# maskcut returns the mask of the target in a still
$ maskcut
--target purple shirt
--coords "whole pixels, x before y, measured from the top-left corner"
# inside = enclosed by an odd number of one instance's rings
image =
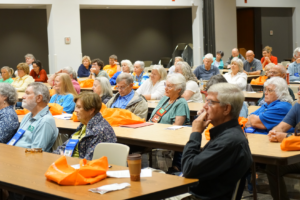
[[[78,94],[80,93],[80,86],[78,82],[76,80],[72,79],[72,83],[75,89]]]

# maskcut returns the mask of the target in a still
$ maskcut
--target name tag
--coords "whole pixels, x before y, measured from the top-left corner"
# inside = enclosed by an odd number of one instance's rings
[[[247,127],[249,128],[245,128],[245,133],[254,133],[256,129],[255,129],[252,127]]]
[[[13,137],[7,144],[13,146],[14,146],[23,135],[25,132],[25,130],[21,129],[18,130],[18,131]]]
[[[299,73],[294,73],[294,76],[299,77]]]
[[[76,147],[79,141],[78,139],[70,139],[66,146],[64,153],[65,157],[66,156],[72,157],[74,150]]]

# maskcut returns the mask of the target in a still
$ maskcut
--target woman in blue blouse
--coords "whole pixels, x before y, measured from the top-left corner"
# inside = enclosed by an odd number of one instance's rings
[[[77,93],[72,83],[71,79],[69,75],[65,73],[61,73],[57,75],[54,82],[54,88],[56,92],[56,94],[51,97],[50,102],[51,103],[56,103],[64,107],[63,111],[70,114],[74,111],[75,105],[74,101],[73,100]]]
[[[17,130],[19,126],[19,123],[17,115],[14,109],[14,105],[15,105],[18,99],[18,96],[16,91],[15,88],[8,83],[0,83],[0,143],[7,143],[13,137]]]

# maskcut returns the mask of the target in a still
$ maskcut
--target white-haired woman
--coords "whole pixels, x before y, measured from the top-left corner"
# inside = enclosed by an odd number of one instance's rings
[[[145,100],[158,100],[162,98],[164,94],[165,88],[165,81],[167,74],[166,70],[162,67],[164,66],[156,65],[152,68],[151,76],[150,74],[150,79],[146,80],[138,89],[136,92],[142,95],[147,99]]]
[[[135,61],[134,65],[133,74],[132,73],[134,84],[138,84],[139,86],[143,84],[148,78],[149,80],[149,76],[145,71],[144,73],[144,69],[145,65],[143,61]]]
[[[191,68],[187,62],[180,62],[182,61],[176,63],[175,72],[178,73],[182,74],[185,77],[186,81],[186,89],[183,94],[182,97],[186,99],[187,101],[189,100],[194,102],[198,102],[202,103],[203,102],[199,87],[198,88],[197,80],[191,69]]]
[[[208,80],[213,76],[219,74],[220,74],[219,69],[219,68],[213,65],[212,64],[214,60],[213,59],[213,55],[209,53],[210,54],[206,54],[203,61],[204,64],[201,65],[196,68],[193,73],[194,73],[198,80],[202,79],[203,80]]]
[[[131,73],[133,66],[131,61],[129,60],[122,60],[121,63],[121,71],[116,72],[110,79],[109,81],[111,85],[116,85],[116,80],[118,76],[122,73]]]
[[[106,104],[112,97],[113,95],[112,89],[110,84],[107,78],[103,77],[96,77],[93,86],[93,92],[97,94],[101,97],[102,103]]]
[[[243,62],[241,59],[237,58],[233,58],[231,61],[231,71],[225,74],[224,76],[228,83],[234,84],[238,86],[241,90],[245,91],[246,90],[247,82],[247,76],[244,72],[243,74]]]
[[[183,58],[178,56],[179,57],[175,57],[174,65],[169,68],[168,75],[170,75],[176,72],[175,71],[175,70],[177,62],[184,62]]]
[[[294,51],[294,55],[293,55],[295,59],[295,61],[288,66],[289,78],[290,81],[299,81],[300,79],[300,75],[299,77],[300,71],[300,47],[297,47]]]
[[[288,86],[286,82],[283,78],[279,77],[274,77],[264,82],[265,103],[259,109],[249,115],[247,125],[245,131],[249,133],[268,134],[270,130],[274,127],[278,125],[283,119],[292,107],[291,103],[293,101],[290,95],[288,90]]]

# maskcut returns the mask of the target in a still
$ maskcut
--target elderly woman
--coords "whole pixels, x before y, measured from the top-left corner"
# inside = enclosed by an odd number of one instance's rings
[[[262,56],[261,61],[263,68],[264,69],[266,65],[270,63],[274,63],[276,65],[278,64],[278,60],[277,57],[276,57],[271,54],[272,50],[272,47],[267,46],[263,49],[262,53],[263,57]]]
[[[57,72],[50,77],[49,76],[48,82],[52,87],[54,84],[55,79],[58,74],[61,73],[65,73],[69,75],[71,79],[73,86],[75,89],[78,95],[80,92],[80,86],[78,82],[77,83],[77,78],[76,73],[73,69],[72,67],[68,66],[66,67],[65,67],[61,70]]]
[[[78,70],[77,74],[78,72],[78,77],[89,77],[90,73],[91,65],[91,60],[89,56],[84,56],[82,59],[82,63],[79,67]]]
[[[91,79],[95,79],[97,77],[105,77],[109,80],[110,78],[106,71],[103,70],[104,65],[103,61],[98,58],[97,58],[93,60],[92,61],[92,68],[90,69],[90,73],[89,78]]]
[[[32,62],[33,68],[30,72],[30,76],[32,76],[36,83],[37,82],[42,82],[46,83],[48,79],[47,74],[47,72],[43,69],[42,68],[42,63],[38,60]]]
[[[102,103],[106,104],[112,97],[113,95],[112,89],[110,84],[107,78],[103,77],[97,77],[94,82],[93,87],[93,92],[99,95],[101,98]]]
[[[148,78],[149,80],[149,75],[143,71],[145,70],[144,69],[145,65],[143,61],[137,61],[134,63],[134,67],[133,74],[132,73],[134,83],[137,84],[137,82],[139,86],[143,84]]]
[[[263,134],[267,135],[270,130],[281,122],[286,115],[292,107],[291,103],[293,100],[289,94],[288,87],[286,81],[282,78],[278,77],[274,77],[264,82],[265,103],[259,109],[249,115],[247,122],[245,132],[252,133]]]
[[[222,51],[217,51],[216,53],[216,57],[214,58],[214,62],[211,64],[213,65],[219,68],[219,69],[223,69],[224,68],[224,64],[222,59],[224,55],[224,52]]]
[[[150,79],[147,80],[138,88],[136,92],[144,96],[146,100],[152,100],[150,99],[158,100],[162,98],[164,94],[165,86],[165,80],[167,75],[166,70],[162,67],[164,66],[156,65],[152,68],[151,76],[150,74]]]
[[[299,81],[300,79],[299,72],[300,74],[300,47],[298,47],[294,50],[294,54],[293,56],[294,62],[293,62],[288,66],[289,78],[290,81]]]
[[[132,70],[132,66],[133,68],[131,61],[129,60],[122,60],[121,63],[121,67],[122,71],[119,71],[115,73],[112,77],[112,78],[109,79],[110,84],[112,85],[116,85],[116,80],[119,75],[119,74],[124,73],[130,73]]]
[[[88,160],[92,160],[92,159],[96,145],[102,142],[115,143],[117,142],[117,139],[113,129],[110,125],[102,116],[99,112],[101,108],[102,104],[100,97],[94,93],[83,92],[74,99],[76,106],[75,112],[77,113],[77,118],[81,123],[74,134],[71,137],[71,139],[67,140],[63,145],[57,148],[53,153],[59,154],[63,154],[67,156],[73,157],[84,158]],[[69,148],[71,140],[76,142],[77,144]]]
[[[0,79],[0,83],[7,83],[11,84],[13,81],[13,79],[11,78],[14,72],[15,71],[11,68],[7,66],[5,66],[1,68],[1,71],[2,79]]]
[[[16,91],[15,88],[8,83],[0,83],[0,143],[5,143],[5,144],[13,137],[17,130],[19,126],[19,123],[17,115],[14,109],[14,106],[18,100],[18,96]]]
[[[225,74],[224,77],[226,78],[227,82],[233,84],[237,85],[240,89],[244,91],[246,90],[247,82],[247,76],[243,71],[243,62],[241,59],[237,58],[233,58],[231,61],[231,71]]]
[[[74,110],[75,104],[73,100],[77,93],[74,88],[69,75],[65,73],[61,73],[56,76],[54,85],[53,89],[54,87],[56,94],[53,95],[50,100],[50,103],[56,103],[62,106],[64,111],[67,113],[72,114],[72,113]]]
[[[175,70],[176,73],[180,73],[181,74],[185,77],[186,81],[186,88],[182,96],[184,98],[188,101],[198,102],[202,103],[203,102],[202,97],[201,93],[200,95],[200,90],[197,83],[197,80],[191,69],[191,68],[187,62],[177,62]]]
[[[177,62],[184,62],[183,58],[178,56],[179,57],[175,57],[175,60],[174,65],[169,68],[168,75],[172,75],[171,74],[175,73],[175,69]]]
[[[17,66],[18,71],[18,75],[14,81],[13,80],[12,86],[15,87],[18,92],[24,92],[29,84],[35,82],[35,81],[29,74],[29,66],[25,63],[19,63]]]
[[[208,80],[213,76],[219,74],[220,74],[219,69],[219,68],[213,65],[212,66],[213,60],[213,55],[209,53],[210,54],[206,54],[203,61],[204,64],[201,65],[196,68],[193,73],[194,73],[198,80],[202,79],[203,80]]]

